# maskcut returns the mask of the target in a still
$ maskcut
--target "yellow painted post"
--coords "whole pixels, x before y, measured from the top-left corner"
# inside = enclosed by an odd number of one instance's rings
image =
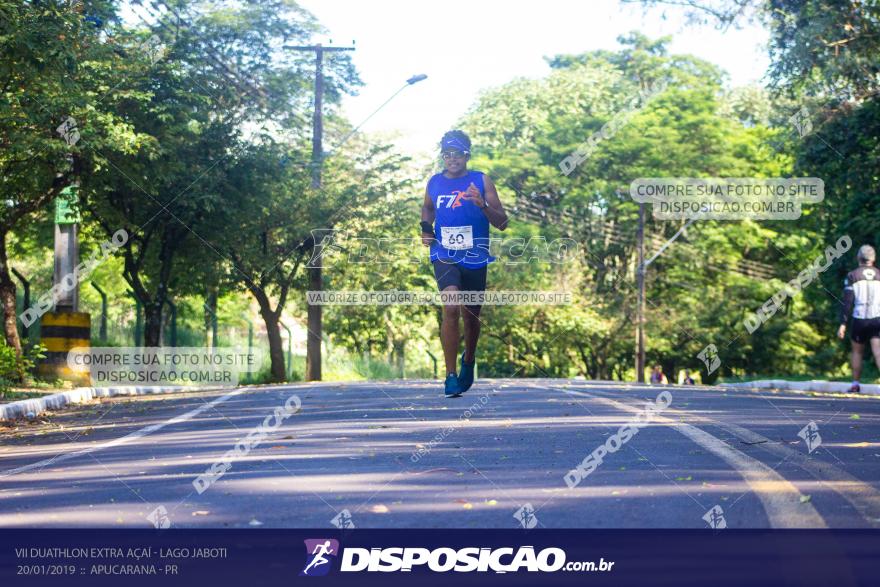
[[[78,385],[89,386],[91,382],[88,367],[81,370],[72,370],[67,363],[67,356],[69,351],[75,348],[90,348],[90,314],[85,312],[58,311],[45,313],[41,320],[41,344],[47,348],[46,358],[41,361],[37,368],[38,374],[46,378],[56,378],[71,381]]]

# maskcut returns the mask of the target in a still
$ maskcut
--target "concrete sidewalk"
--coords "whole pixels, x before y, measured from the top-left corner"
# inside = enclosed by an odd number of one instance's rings
[[[758,389],[772,389],[793,391],[833,393],[848,393],[851,383],[843,382],[831,382],[822,380],[796,381],[778,380],[774,379],[772,380],[759,380],[748,382],[738,383],[722,384],[726,387]],[[861,384],[861,395],[880,395],[880,385],[872,384]]]
[[[216,390],[221,388],[214,386],[121,386],[119,387],[84,387],[35,398],[16,401],[5,404],[0,404],[0,421],[11,420],[18,418],[33,418],[47,411],[60,409],[70,404],[77,404],[86,402],[97,398],[123,396],[130,396]]]

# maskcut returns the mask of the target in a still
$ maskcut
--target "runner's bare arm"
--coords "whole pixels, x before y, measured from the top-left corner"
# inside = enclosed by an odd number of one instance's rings
[[[431,198],[426,187],[424,200],[421,213],[421,220],[433,224],[435,220],[436,212]],[[422,232],[422,243],[427,246],[431,245],[434,239],[434,234]]]
[[[508,217],[501,202],[494,184],[488,176],[484,175],[484,189],[485,199],[488,206],[483,210],[490,223],[500,231],[504,231],[508,225]]]

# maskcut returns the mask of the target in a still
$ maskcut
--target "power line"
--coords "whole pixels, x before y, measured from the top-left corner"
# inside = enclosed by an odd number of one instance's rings
[[[575,223],[584,221],[564,210],[552,210],[539,205],[531,200],[525,200],[524,204],[527,210],[536,214],[543,219],[548,214],[552,215],[557,224],[563,224],[563,217],[569,219]],[[748,277],[755,276],[766,279],[775,279],[775,268],[769,265],[748,259],[739,259],[736,264],[743,268]],[[606,222],[599,221],[598,227],[590,221],[589,232],[598,232],[611,233],[628,242],[632,238],[618,227]],[[656,235],[645,236],[655,245],[662,249],[668,245],[668,240]],[[696,257],[703,253],[692,244],[679,241],[678,246],[688,251]],[[567,224],[571,228],[577,225]],[[517,203],[516,211],[521,205]]]
[[[576,235],[582,231],[560,218],[553,218],[553,213],[546,210],[537,211],[531,207],[522,207],[518,206],[513,209],[534,222],[545,224],[549,222],[562,229],[570,236]],[[744,264],[741,268],[738,263],[737,268],[722,268],[709,264],[703,264],[707,269],[734,273],[747,278],[764,280],[773,279],[775,276],[762,270],[761,264],[752,265]],[[601,236],[608,242],[627,248],[635,247],[636,243],[631,239],[620,233],[616,227],[600,224],[601,228],[594,227],[593,233]],[[698,251],[694,246],[680,243],[686,247]]]

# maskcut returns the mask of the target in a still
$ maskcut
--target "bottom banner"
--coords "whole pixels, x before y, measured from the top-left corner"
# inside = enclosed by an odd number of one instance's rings
[[[880,532],[869,530],[540,530],[417,529],[395,530],[269,530],[149,530],[99,529],[91,530],[0,530],[0,585],[58,586],[151,585],[166,587],[201,585],[250,585],[263,587],[298,585],[392,585],[396,584],[447,585],[451,579],[458,585],[528,585],[673,586],[835,585],[880,585]]]

